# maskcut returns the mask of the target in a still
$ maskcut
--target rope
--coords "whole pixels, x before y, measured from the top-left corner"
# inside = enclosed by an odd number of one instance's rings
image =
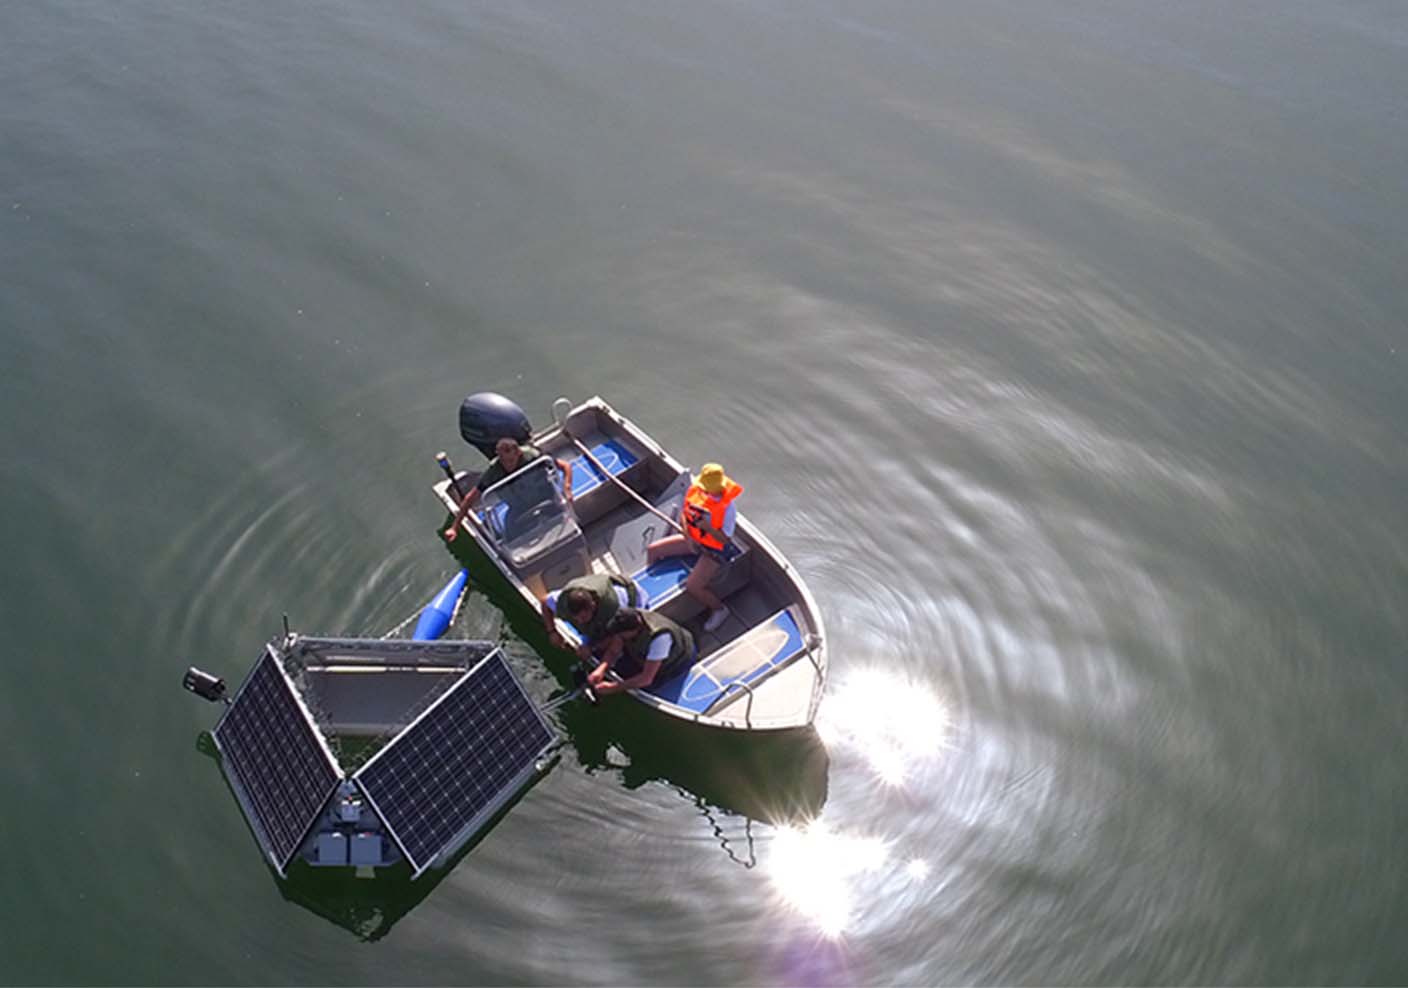
[[[542,713],[546,714],[558,709],[570,702],[577,699],[583,692],[581,688],[571,690],[567,693],[548,702],[539,708]]]
[[[396,635],[424,612],[426,605],[422,606],[386,633],[380,636],[380,640],[387,640]],[[458,617],[461,608],[470,588],[470,584],[467,582],[464,590],[456,601],[450,622],[451,626]]]
[[[622,480],[603,466],[600,462],[583,443],[568,433],[563,429],[564,433],[597,471],[652,513],[662,520],[678,533],[685,534],[679,523],[667,516]]]
[[[424,610],[425,605],[423,605],[400,623],[384,634],[380,636],[380,640],[384,640],[389,639],[396,635],[414,620],[416,620]]]

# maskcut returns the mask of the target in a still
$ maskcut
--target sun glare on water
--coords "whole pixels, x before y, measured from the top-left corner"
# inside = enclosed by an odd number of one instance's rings
[[[836,939],[854,930],[864,904],[896,901],[878,886],[892,893],[927,883],[932,866],[922,858],[903,854],[891,839],[844,832],[819,819],[805,825],[778,830],[767,864],[767,873],[782,902],[816,927],[823,936]],[[910,781],[923,762],[937,758],[946,748],[950,727],[949,709],[930,687],[888,670],[874,669],[853,672],[831,688],[815,727],[829,748],[855,751],[882,784],[899,787]]]
[[[881,838],[836,832],[820,819],[804,826],[780,828],[774,841],[766,872],[779,896],[790,909],[809,920],[823,936],[835,939],[853,930],[862,904],[875,898],[877,881],[883,886],[898,878],[905,884],[924,884],[931,874],[931,865],[923,858],[898,856],[892,843]]]
[[[891,786],[903,785],[919,762],[938,756],[945,748],[951,720],[947,706],[928,686],[887,670],[869,669],[851,673],[830,689],[815,727],[828,746],[845,746],[860,752],[880,780]]]
[[[774,841],[768,869],[770,879],[782,898],[790,907],[814,922],[824,935],[833,937],[842,935],[852,922],[854,907],[851,883],[856,876],[881,869],[889,857],[889,848],[883,840],[837,833],[818,820],[802,828],[782,828]]]

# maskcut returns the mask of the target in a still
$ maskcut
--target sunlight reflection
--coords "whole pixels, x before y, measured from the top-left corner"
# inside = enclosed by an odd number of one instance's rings
[[[802,828],[785,827],[778,831],[768,869],[773,884],[787,904],[816,924],[825,936],[836,937],[844,933],[851,922],[853,911],[851,879],[861,874],[879,869],[888,860],[889,848],[884,840],[834,833],[819,819]]]
[[[899,786],[905,782],[918,761],[935,755],[944,749],[950,726],[949,710],[943,700],[926,685],[890,671],[879,669],[854,671],[830,689],[816,724],[817,731],[828,745],[845,745],[860,751],[880,780],[888,785]]]

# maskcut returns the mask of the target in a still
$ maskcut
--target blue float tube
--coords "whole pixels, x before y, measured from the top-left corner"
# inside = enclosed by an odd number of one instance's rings
[[[411,640],[424,641],[437,640],[445,633],[452,621],[459,602],[467,586],[468,580],[468,571],[463,569],[424,607]]]

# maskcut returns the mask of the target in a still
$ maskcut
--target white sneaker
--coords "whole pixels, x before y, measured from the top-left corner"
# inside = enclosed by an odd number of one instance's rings
[[[729,610],[726,605],[712,611],[703,626],[703,630],[707,632],[712,632],[722,625],[729,615]]]

